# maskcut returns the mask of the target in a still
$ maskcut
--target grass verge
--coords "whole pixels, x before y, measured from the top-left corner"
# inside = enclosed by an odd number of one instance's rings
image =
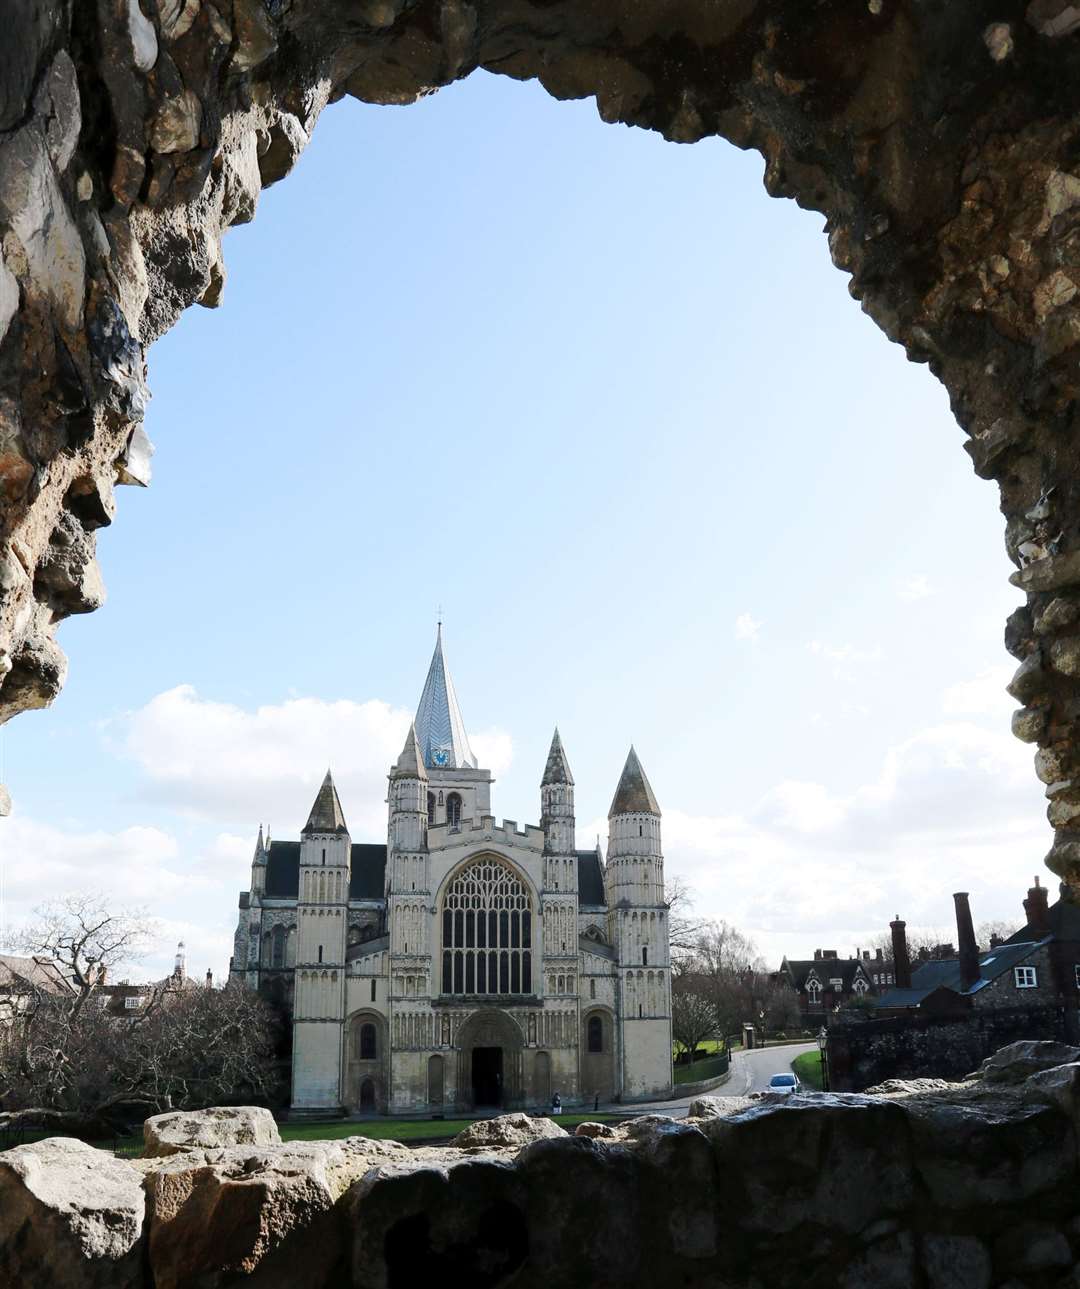
[[[411,1141],[438,1140],[454,1136],[476,1120],[469,1119],[420,1120],[378,1120],[345,1121],[339,1120],[309,1123],[287,1123],[279,1125],[282,1141],[326,1140],[357,1136],[380,1140]],[[625,1116],[600,1114],[565,1114],[554,1117],[554,1121],[569,1132],[584,1122],[600,1122],[613,1123],[621,1121]]]
[[[820,1051],[816,1050],[801,1054],[792,1061],[792,1069],[801,1082],[811,1089],[823,1090],[823,1076]]]

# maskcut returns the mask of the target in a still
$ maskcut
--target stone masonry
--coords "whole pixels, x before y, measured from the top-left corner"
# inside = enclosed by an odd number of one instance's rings
[[[1009,619],[1005,641],[1017,659],[1015,733],[1035,745],[1056,837],[1047,862],[1075,889],[1080,883],[1080,451],[1073,429],[1080,340],[1080,13],[1070,0],[929,5],[918,0],[747,0],[684,6],[616,0],[235,0],[46,0],[9,7],[0,63],[0,720],[53,700],[67,668],[54,634],[64,616],[97,608],[105,594],[94,558],[97,533],[115,517],[115,485],[147,483],[151,448],[143,430],[146,348],[192,304],[219,305],[225,280],[221,234],[252,218],[261,189],[287,175],[324,108],[347,93],[369,103],[406,104],[481,67],[520,79],[535,77],[557,98],[594,97],[602,119],[655,130],[681,144],[717,134],[764,155],[766,190],[824,213],[831,253],[869,317],[946,385],[977,474],[1000,486],[1007,552],[1028,602]]]

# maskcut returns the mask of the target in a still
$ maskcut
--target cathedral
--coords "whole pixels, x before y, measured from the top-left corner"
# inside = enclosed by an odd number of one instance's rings
[[[440,630],[415,720],[388,778],[387,844],[352,843],[338,793],[328,771],[298,841],[271,840],[259,830],[248,891],[241,893],[231,979],[282,1001],[292,1014],[292,1107],[295,1112],[438,1112],[545,1107],[557,1091],[564,1105],[663,1098],[671,1093],[670,967],[659,805],[632,747],[611,802],[606,860],[600,849],[576,850],[573,777],[557,729],[542,773],[539,825],[496,822],[490,803],[492,778],[472,753],[446,662]]]

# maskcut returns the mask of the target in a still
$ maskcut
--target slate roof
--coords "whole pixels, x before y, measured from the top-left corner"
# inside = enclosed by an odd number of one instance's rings
[[[351,899],[380,899],[384,896],[385,882],[386,846],[382,844],[353,843],[351,847],[349,895]],[[269,898],[296,899],[298,895],[300,842],[273,840],[270,846],[264,894]]]
[[[39,989],[46,993],[61,994],[70,992],[72,986],[58,964],[50,959],[42,957],[28,957],[0,954],[0,991],[21,992],[28,989]]]
[[[578,863],[578,878],[579,904],[584,905],[605,906],[607,902],[599,853],[595,850],[575,852]]]
[[[659,805],[635,751],[632,745],[610,808],[608,817],[626,813],[649,813],[660,815]]]
[[[843,981],[842,992],[851,992],[859,968],[872,987],[873,983],[871,971],[875,961],[856,958],[829,958],[805,960],[790,960],[785,957],[781,969],[787,971],[795,989],[801,992],[811,971],[815,972],[816,977],[827,989],[829,980],[839,978]]]
[[[348,832],[339,798],[329,769],[314,801],[307,823],[301,833],[344,833]]]
[[[947,989],[958,995],[970,995],[976,993],[1025,960],[1046,938],[1045,933],[1038,940],[1010,941],[996,949],[979,954],[980,978],[968,989],[962,988],[959,959],[932,960],[912,968],[912,989],[892,989],[877,999],[877,1006],[881,1008],[916,1007],[931,993],[940,988]]]

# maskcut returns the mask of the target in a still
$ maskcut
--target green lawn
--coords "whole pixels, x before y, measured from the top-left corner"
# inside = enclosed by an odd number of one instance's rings
[[[358,1136],[381,1140],[416,1141],[451,1138],[475,1121],[470,1119],[422,1120],[389,1120],[335,1121],[311,1123],[287,1123],[279,1125],[282,1141],[337,1139]],[[600,1114],[565,1114],[554,1117],[554,1121],[569,1132],[582,1122],[620,1122],[625,1116]]]
[[[678,1065],[674,1067],[674,1081],[676,1085],[699,1082],[716,1077],[726,1072],[729,1063],[726,1057],[718,1055],[699,1060],[689,1065]]]
[[[815,1050],[801,1054],[792,1063],[792,1069],[801,1082],[811,1089],[823,1090],[823,1077],[820,1051]]]

